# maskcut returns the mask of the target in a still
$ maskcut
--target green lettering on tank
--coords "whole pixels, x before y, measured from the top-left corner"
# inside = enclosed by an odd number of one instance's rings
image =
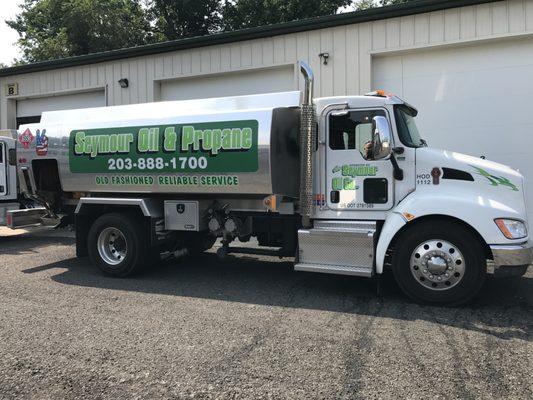
[[[197,151],[204,151],[209,152],[214,155],[218,154],[222,151],[249,150],[253,144],[253,132],[251,128],[247,127],[243,128],[223,129],[212,129],[198,130],[191,126],[184,126],[182,135],[181,150],[184,151],[192,150]]]
[[[157,152],[159,147],[159,128],[140,128],[138,135],[138,150],[140,153],[153,152]]]
[[[75,141],[74,152],[76,155],[80,155],[84,153],[84,152],[85,132],[81,131],[75,133]]]
[[[104,135],[89,135],[84,131],[79,131],[74,134],[74,155],[89,155],[91,159],[103,154],[129,153],[134,139],[131,133]]]
[[[251,148],[252,144],[252,130],[249,128],[244,128],[241,133],[242,137],[242,143],[241,141],[242,149],[247,149]]]
[[[101,154],[107,154],[110,152],[109,137],[110,136],[101,136],[99,141],[98,148],[98,152]]]
[[[182,151],[186,151],[189,147],[189,146],[193,145],[194,141],[194,127],[190,126],[184,126],[182,130],[182,134],[181,138],[182,142]]]
[[[258,168],[258,132],[259,128],[257,120],[239,120],[233,121],[208,122],[154,126],[120,127],[76,130],[70,131],[69,146],[69,163],[71,172],[84,173],[109,173],[113,172],[130,173],[145,173],[149,172],[166,173],[172,172],[186,173],[197,172],[201,173],[218,172],[224,173],[239,172],[256,172]],[[235,185],[234,180],[228,179],[226,185],[231,186]],[[214,184],[219,185],[215,179]]]
[[[176,150],[177,136],[176,132],[174,127],[166,127],[164,133],[164,139],[163,150],[166,152],[173,152]]]

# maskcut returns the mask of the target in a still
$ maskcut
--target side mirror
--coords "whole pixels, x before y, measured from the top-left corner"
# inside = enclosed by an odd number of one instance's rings
[[[380,116],[375,116],[372,120],[372,154],[374,160],[378,160],[386,158],[391,154],[392,149],[391,145],[392,139],[392,135],[389,123],[386,117]]]

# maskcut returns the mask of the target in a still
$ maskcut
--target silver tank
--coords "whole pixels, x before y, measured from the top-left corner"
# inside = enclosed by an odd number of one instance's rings
[[[48,112],[44,112],[40,123],[20,126],[18,132],[18,166],[31,169],[48,168],[55,164],[44,160],[56,160],[62,189],[67,192],[127,193],[196,193],[234,195],[260,195],[279,194],[297,198],[299,189],[299,168],[298,143],[300,92],[285,92],[272,94],[166,102]]]

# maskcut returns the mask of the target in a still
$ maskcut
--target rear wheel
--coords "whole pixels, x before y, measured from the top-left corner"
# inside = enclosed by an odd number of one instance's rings
[[[105,273],[112,276],[123,277],[130,275],[137,271],[146,264],[148,255],[151,254],[146,233],[137,217],[129,214],[110,213],[103,215],[97,219],[90,229],[88,237],[88,250],[91,261]]]
[[[401,289],[410,297],[419,302],[444,305],[456,305],[464,303],[473,298],[480,290],[484,281],[486,273],[486,261],[482,244],[468,229],[459,224],[443,220],[436,220],[418,223],[403,233],[398,240],[395,254],[393,258],[393,272],[396,280]]]

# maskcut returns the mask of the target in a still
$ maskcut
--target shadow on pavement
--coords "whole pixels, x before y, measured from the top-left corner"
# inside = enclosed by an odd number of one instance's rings
[[[281,261],[277,259],[258,259],[247,257],[230,257],[221,261],[212,253],[207,253],[193,259],[185,258],[161,264],[148,270],[133,278],[121,279],[104,276],[86,259],[70,259],[25,270],[27,274],[52,269],[64,269],[51,278],[61,284],[127,291],[228,301],[270,306],[311,309],[405,320],[424,320],[492,335],[501,339],[513,339],[532,340],[533,279],[527,277],[507,280],[488,278],[478,298],[468,305],[460,308],[449,308],[422,306],[413,303],[401,293],[390,274],[385,274],[379,281],[362,278],[294,272],[290,261]]]
[[[39,254],[39,248],[44,245],[72,245],[75,241],[73,237],[74,233],[69,231],[40,228],[38,230],[26,232],[25,233],[8,236],[0,236],[0,254],[9,255],[30,254],[32,253]]]

